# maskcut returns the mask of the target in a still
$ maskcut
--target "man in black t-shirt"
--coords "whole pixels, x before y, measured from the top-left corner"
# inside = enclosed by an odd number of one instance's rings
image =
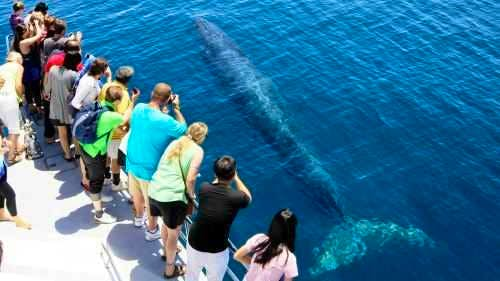
[[[212,184],[206,183],[202,184],[199,194],[199,206],[198,213],[190,229],[187,248],[187,258],[186,281],[197,281],[201,270],[205,268],[208,281],[222,281],[227,268],[229,258],[228,241],[230,228],[239,210],[247,207],[251,200],[251,195],[248,189],[238,176],[236,170],[236,162],[231,156],[223,156],[214,161],[214,170],[216,178]],[[236,189],[231,188],[232,181],[235,183]]]

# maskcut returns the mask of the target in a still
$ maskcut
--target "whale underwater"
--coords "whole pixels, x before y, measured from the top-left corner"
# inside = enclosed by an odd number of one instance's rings
[[[260,74],[250,61],[228,35],[213,23],[201,17],[197,17],[194,22],[204,45],[204,54],[217,76],[230,85],[231,89],[231,96],[237,104],[244,105],[243,109],[250,113],[249,123],[259,130],[268,142],[269,141],[286,163],[286,171],[306,184],[307,188],[302,191],[318,204],[321,210],[331,215],[336,213],[340,223],[334,226],[328,234],[322,237],[323,245],[313,250],[317,265],[309,269],[309,273],[314,276],[329,271],[334,270],[340,266],[349,264],[365,255],[369,249],[379,249],[390,241],[406,241],[411,245],[421,246],[428,245],[433,245],[433,241],[421,230],[413,227],[405,228],[390,222],[382,222],[378,220],[356,220],[344,214],[340,204],[340,195],[334,180],[321,164],[295,136],[289,126],[284,111],[276,104],[279,99],[270,79]]]
[[[272,83],[268,78],[260,75],[250,61],[246,58],[238,47],[222,30],[212,23],[202,18],[196,18],[196,25],[205,45],[205,56],[216,70],[218,76],[220,76],[234,88],[233,96],[236,103],[244,105],[243,109],[252,114],[248,121],[260,130],[262,134],[285,160],[286,169],[291,175],[301,179],[307,186],[314,187],[314,191],[308,190],[303,192],[308,196],[312,196],[316,203],[321,205],[321,209],[329,213],[333,212],[337,213],[339,218],[343,220],[344,214],[337,202],[339,195],[335,187],[335,182],[331,177],[322,167],[320,161],[310,154],[305,146],[297,140],[287,124],[285,115],[275,102],[279,97],[274,94]]]

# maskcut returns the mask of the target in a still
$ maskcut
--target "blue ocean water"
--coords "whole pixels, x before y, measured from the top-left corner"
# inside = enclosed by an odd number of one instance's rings
[[[66,18],[70,31],[81,30],[84,34],[84,50],[107,58],[114,68],[123,64],[133,65],[137,73],[132,83],[143,90],[144,100],[155,83],[161,81],[169,82],[181,97],[183,110],[189,121],[205,120],[211,131],[205,144],[206,158],[202,172],[204,180],[211,180],[210,164],[218,154],[231,154],[238,160],[240,173],[255,195],[252,206],[239,214],[230,237],[239,245],[257,231],[265,231],[274,212],[283,207],[291,207],[300,219],[297,253],[301,280],[498,280],[500,273],[500,225],[497,218],[500,208],[500,70],[500,3],[490,0],[448,1],[289,1],[155,1],[151,0],[69,1],[48,1],[51,13]],[[334,180],[340,204],[348,219],[347,223],[340,223],[336,214],[327,212],[317,203],[323,193],[305,183],[297,175],[307,172],[294,170],[251,120],[256,117],[231,97],[242,92],[216,73],[204,56],[204,45],[195,27],[194,18],[200,16],[216,24],[236,43],[258,72],[272,82],[272,98],[286,116],[286,121],[294,135]],[[9,33],[8,18],[10,2],[0,4],[5,22],[0,27],[3,34]],[[36,1],[26,1],[30,7]]]

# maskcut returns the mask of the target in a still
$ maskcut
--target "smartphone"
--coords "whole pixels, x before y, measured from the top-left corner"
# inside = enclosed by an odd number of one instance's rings
[[[137,94],[139,91],[139,89],[135,87],[132,89],[132,93],[135,94]]]

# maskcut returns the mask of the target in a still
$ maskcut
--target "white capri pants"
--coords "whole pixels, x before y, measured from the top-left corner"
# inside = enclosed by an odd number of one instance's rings
[[[229,260],[229,250],[227,249],[223,251],[218,253],[214,253],[202,252],[198,251],[193,248],[187,243],[186,277],[186,281],[199,281],[199,275],[204,267],[207,273],[207,281],[223,281],[224,276],[226,271]]]
[[[6,127],[8,128],[9,134],[20,134],[21,130],[20,122],[21,118],[21,114],[20,111],[19,106],[15,97],[7,96],[3,96],[0,92],[0,118],[3,122]]]

